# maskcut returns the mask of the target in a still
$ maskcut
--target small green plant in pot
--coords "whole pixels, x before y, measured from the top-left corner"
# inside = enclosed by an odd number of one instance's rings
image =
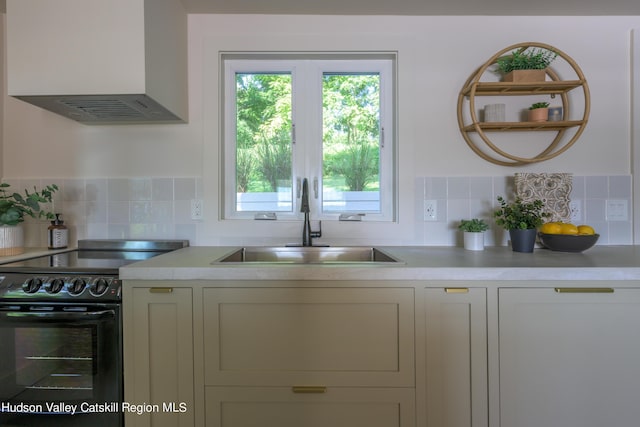
[[[548,112],[549,102],[538,102],[533,104],[529,107],[528,116],[528,121],[537,122],[542,122],[548,120]]]
[[[549,104],[549,102],[536,102],[538,103],[533,103],[529,108],[529,110],[540,109],[548,108]]]
[[[475,218],[468,220],[462,219],[458,227],[461,230],[465,232],[483,232],[489,229],[489,225],[482,219]]]
[[[53,193],[59,189],[55,184],[45,186],[39,191],[35,186],[32,192],[27,190],[22,194],[9,190],[10,185],[6,183],[0,183],[0,256],[16,255],[23,252],[24,239],[22,228],[18,226],[24,221],[26,216],[38,219],[47,219],[51,220],[55,218],[54,213],[41,209],[41,204],[52,202]]]
[[[0,183],[0,225],[17,225],[25,220],[25,215],[34,218],[55,219],[54,213],[42,210],[40,206],[41,203],[51,203],[53,195],[59,188],[54,184],[48,185],[39,190],[35,186],[32,192],[25,190],[23,195],[19,193],[8,190],[10,185],[6,183]]]
[[[523,201],[521,198],[517,198],[511,203],[507,202],[503,197],[499,196],[497,199],[501,206],[493,213],[496,224],[509,231],[511,239],[512,249],[517,252],[533,252],[537,229],[550,214],[544,211],[544,205],[543,201],[538,199],[528,202]]]
[[[482,219],[474,218],[469,220],[462,219],[458,227],[458,228],[464,232],[463,239],[464,237],[464,248],[468,250],[484,250],[484,232],[489,229],[489,225]]]
[[[509,82],[536,81],[544,81],[546,77],[546,73],[545,69],[558,57],[556,52],[541,48],[535,49],[528,48],[526,49],[519,49],[514,51],[507,55],[497,58],[496,63],[499,71],[503,76],[503,81]]]

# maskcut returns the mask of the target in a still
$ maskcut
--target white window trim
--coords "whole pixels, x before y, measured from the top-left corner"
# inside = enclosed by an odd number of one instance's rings
[[[396,165],[397,138],[395,129],[396,53],[330,54],[280,54],[276,53],[258,54],[229,54],[221,55],[223,103],[221,110],[223,127],[222,158],[224,163],[222,167],[223,219],[254,219],[255,211],[236,212],[235,138],[235,113],[230,113],[235,105],[235,73],[266,72],[290,72],[292,77],[292,122],[295,126],[296,140],[292,147],[293,177],[293,212],[277,212],[278,219],[298,219],[302,217],[299,211],[299,186],[305,176],[309,182],[311,214],[314,219],[337,220],[341,211],[322,212],[322,110],[321,105],[323,72],[379,72],[381,77],[380,82],[381,99],[380,104],[381,129],[380,178],[380,213],[366,212],[362,220],[392,222],[397,220],[398,197],[396,184],[398,171]],[[306,100],[308,92],[296,90],[297,86],[309,88],[316,94],[318,100],[310,102]],[[307,107],[304,114],[299,114],[299,106],[303,104]],[[314,193],[314,181],[318,182],[318,198]],[[357,212],[347,211],[353,215]]]

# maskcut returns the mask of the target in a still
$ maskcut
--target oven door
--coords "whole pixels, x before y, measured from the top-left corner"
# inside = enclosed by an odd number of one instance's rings
[[[57,304],[1,303],[0,308],[0,412],[0,426],[121,426],[123,417],[119,407],[122,400],[122,366],[121,319],[120,306],[113,304],[89,304],[85,305]]]

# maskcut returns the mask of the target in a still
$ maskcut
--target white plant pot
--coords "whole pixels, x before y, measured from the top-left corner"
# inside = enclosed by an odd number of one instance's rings
[[[468,232],[464,231],[464,249],[468,250],[479,251],[484,250],[484,232]]]
[[[2,225],[0,228],[0,256],[9,256],[22,254],[24,251],[24,234],[22,225],[11,226],[7,225]]]

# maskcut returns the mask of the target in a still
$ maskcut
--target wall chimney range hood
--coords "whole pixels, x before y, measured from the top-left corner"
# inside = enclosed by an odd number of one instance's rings
[[[7,0],[6,29],[8,95],[85,124],[186,123],[188,115],[187,89],[187,14],[180,0]]]

